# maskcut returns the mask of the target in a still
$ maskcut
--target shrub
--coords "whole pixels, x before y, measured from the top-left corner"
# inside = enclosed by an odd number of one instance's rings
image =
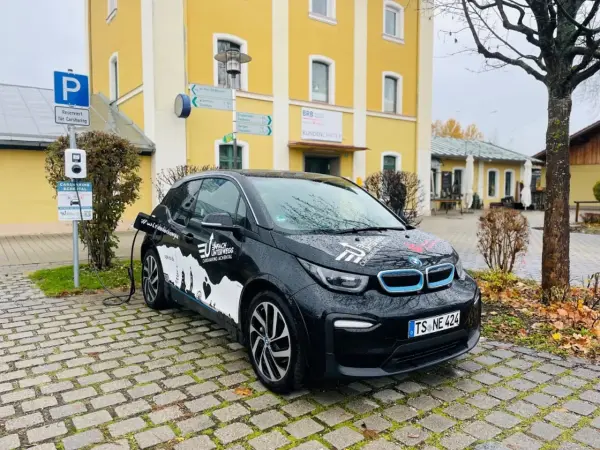
[[[587,224],[600,224],[600,214],[596,213],[585,213],[581,215],[582,221]]]
[[[476,193],[473,194],[473,199],[471,207],[471,209],[476,210],[478,210],[482,208],[482,202],[478,194]]]
[[[423,190],[417,174],[410,172],[387,170],[370,174],[365,181],[365,188],[374,196],[379,199],[389,208],[397,214],[404,218],[409,225],[415,226],[420,223],[419,211],[419,207],[424,198]]]
[[[138,151],[129,141],[111,133],[93,131],[77,135],[77,147],[87,151],[87,181],[92,182],[94,220],[79,222],[82,233],[82,240],[87,248],[93,265],[98,269],[110,267],[115,254],[113,249],[117,247],[119,239],[114,232],[127,205],[133,204],[139,197],[139,188],[141,181],[138,171],[141,162]],[[64,172],[64,152],[69,146],[69,138],[63,135],[50,145],[46,152],[45,166],[47,179],[55,190],[59,181],[67,181]]]
[[[517,276],[512,273],[508,272],[504,272],[499,270],[485,270],[487,271],[476,272],[476,279],[479,281],[483,281],[488,283],[488,288],[493,292],[497,293],[505,291],[506,289],[515,285],[518,280]]]
[[[600,201],[600,181],[597,181],[593,188],[594,197],[595,197],[597,201]]]
[[[187,176],[192,174],[209,170],[217,170],[220,168],[209,165],[200,166],[194,165],[179,165],[173,168],[164,169],[158,174],[154,183],[158,199],[161,202],[171,186],[177,181]]]
[[[480,217],[479,222],[479,228],[477,233],[478,241],[478,248],[483,255],[486,263],[490,269],[505,272],[512,272],[516,258],[520,254],[525,252],[529,241],[529,229],[527,219],[519,212],[513,209],[499,208],[495,208],[489,210]]]

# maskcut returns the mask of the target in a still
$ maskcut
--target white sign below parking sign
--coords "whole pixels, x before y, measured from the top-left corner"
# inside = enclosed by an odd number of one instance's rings
[[[74,182],[59,182],[57,186],[58,214],[59,221],[71,221],[92,220],[93,216],[93,212],[92,203],[93,199],[91,182],[77,182],[76,187]]]

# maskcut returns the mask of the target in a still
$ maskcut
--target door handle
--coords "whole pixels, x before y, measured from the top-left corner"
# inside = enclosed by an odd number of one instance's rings
[[[187,242],[193,242],[194,238],[194,235],[192,233],[188,233],[184,235],[184,240]]]

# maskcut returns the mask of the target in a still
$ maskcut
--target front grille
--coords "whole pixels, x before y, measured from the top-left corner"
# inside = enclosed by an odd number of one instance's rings
[[[431,267],[426,269],[426,274],[427,286],[431,289],[435,289],[450,284],[454,278],[455,270],[454,264],[446,263]]]
[[[387,292],[394,293],[408,293],[420,291],[424,285],[424,277],[423,273],[415,269],[399,269],[395,270],[383,271],[378,274],[378,278],[381,285]]]

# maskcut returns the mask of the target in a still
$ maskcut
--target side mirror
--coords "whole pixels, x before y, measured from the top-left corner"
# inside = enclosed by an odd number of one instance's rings
[[[237,227],[233,223],[232,217],[227,213],[211,213],[206,215],[200,224],[205,228],[214,229],[229,230],[233,230]]]

